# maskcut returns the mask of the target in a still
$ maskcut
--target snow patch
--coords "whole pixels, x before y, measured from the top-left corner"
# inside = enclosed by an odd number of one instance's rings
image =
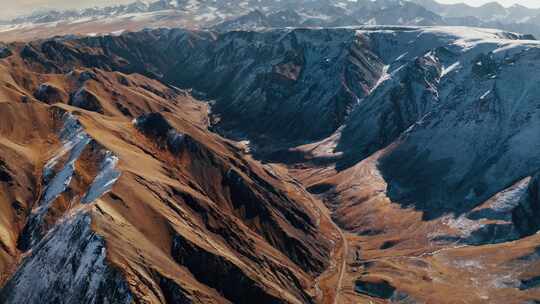
[[[394,61],[398,61],[404,58],[408,53],[409,52],[406,52],[400,55],[395,59],[394,60]]]
[[[389,65],[385,65],[382,70],[381,75],[380,77],[371,90],[371,92],[375,91],[380,85],[391,78],[391,76],[388,72],[389,68]]]
[[[486,98],[491,92],[491,90],[489,90],[485,92],[480,98],[480,100],[482,100]]]
[[[455,70],[457,70],[460,66],[461,65],[459,61],[443,69],[441,73],[441,78],[442,78],[448,74],[454,71]]]
[[[115,31],[109,33],[113,36],[119,36],[125,32],[125,29],[122,29]]]
[[[107,151],[104,159],[101,165],[100,171],[94,180],[85,196],[83,198],[81,202],[84,204],[91,203],[93,202],[104,194],[110,191],[115,182],[117,181],[121,174],[116,168],[118,161],[118,157],[114,155],[109,151]]]
[[[65,154],[69,153],[68,159],[60,170],[50,181],[45,187],[45,191],[40,201],[40,205],[35,212],[39,216],[45,213],[48,209],[51,203],[62,193],[66,190],[70,183],[74,173],[75,167],[75,163],[79,158],[86,146],[90,143],[91,139],[82,129],[78,121],[69,113],[65,114],[63,130],[62,128],[59,136],[63,143],[63,147],[57,153],[45,166],[43,171],[43,175],[47,180],[53,173],[54,168],[57,164],[59,159],[63,157]]]
[[[44,167],[43,172],[44,191],[41,197],[37,208],[32,211],[22,234],[22,248],[29,249],[35,245],[42,237],[45,233],[42,226],[44,221],[44,217],[52,204],[60,195],[66,191],[73,177],[75,169],[75,163],[79,158],[86,146],[90,143],[91,139],[84,131],[76,119],[70,113],[66,113],[63,118],[64,124],[59,136],[64,145],[57,153]],[[67,154],[69,154],[66,161],[60,169],[58,173],[54,174],[54,169],[57,165],[59,160]]]

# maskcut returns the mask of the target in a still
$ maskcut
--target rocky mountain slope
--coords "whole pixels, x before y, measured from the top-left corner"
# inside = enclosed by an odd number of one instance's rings
[[[68,61],[58,56],[52,67],[26,55],[25,45],[11,45],[10,50],[13,54],[2,60],[3,77],[2,86],[2,203],[2,289],[0,298],[3,303],[67,303],[75,302],[126,303],[136,302],[205,303],[250,303],[255,300],[271,303],[309,303],[323,299],[315,280],[329,267],[332,252],[340,241],[334,228],[310,195],[288,176],[253,160],[233,143],[207,131],[207,106],[195,100],[186,92],[139,75],[80,67],[65,73],[44,73],[50,69],[68,68]],[[71,48],[77,53],[90,55],[89,49]]]
[[[0,188],[0,231],[0,303],[67,303],[76,302],[119,303],[360,303],[534,303],[539,300],[540,258],[538,175],[540,168],[537,134],[540,120],[537,97],[539,43],[527,36],[503,31],[456,27],[395,27],[369,26],[319,29],[268,29],[257,31],[201,31],[162,29],[95,37],[65,37],[2,45],[0,64]]]

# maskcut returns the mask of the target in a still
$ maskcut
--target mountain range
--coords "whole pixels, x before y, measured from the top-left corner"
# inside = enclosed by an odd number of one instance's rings
[[[8,22],[0,33],[0,140],[0,303],[289,303],[296,304],[403,303],[504,303],[540,304],[540,169],[540,43],[531,34],[497,29],[448,25],[449,20],[481,20],[505,25],[533,23],[535,10],[489,4],[476,9],[474,17],[463,15],[463,5],[443,5],[425,0],[418,3],[399,1],[188,1],[153,2],[78,11],[46,12]]]
[[[283,303],[355,303],[368,300],[377,303],[456,303],[460,298],[476,303],[532,303],[539,299],[538,216],[539,124],[537,57],[540,53],[540,43],[523,35],[503,31],[455,27],[366,27],[319,29],[280,29],[226,32],[161,29],[95,37],[62,37],[4,44],[2,48],[0,91],[0,177],[2,218],[0,299],[4,303]]]
[[[77,10],[57,11],[42,11],[3,22],[0,28],[0,39],[5,41],[22,40],[31,40],[40,37],[71,34],[86,35],[96,35],[141,30],[145,28],[174,27],[223,30],[274,27],[329,27],[359,25],[390,25],[427,26],[431,25],[464,26],[495,28],[540,36],[540,10],[528,8],[517,4],[507,8],[495,2],[488,3],[479,7],[475,7],[464,4],[441,4],[433,0],[357,0],[353,1],[337,0],[320,1],[316,0],[282,1],[235,0],[227,1],[201,0],[161,0],[147,2],[139,1],[125,5]]]

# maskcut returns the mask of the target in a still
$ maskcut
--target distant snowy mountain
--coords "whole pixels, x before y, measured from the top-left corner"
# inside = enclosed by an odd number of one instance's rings
[[[396,25],[419,26],[446,25],[494,28],[536,35],[540,35],[540,10],[517,5],[506,7],[494,2],[478,7],[474,7],[464,4],[442,4],[433,0],[330,0],[326,1],[314,0],[284,0],[280,1],[262,0],[232,0],[228,1],[206,0],[171,0],[143,1],[139,0],[130,4],[99,8],[95,7],[79,10],[37,12],[28,16],[22,16],[0,25],[0,40],[28,40],[59,35],[73,34],[94,36],[96,35],[140,30],[145,28],[178,27],[193,29],[213,29],[221,31],[287,27],[329,27],[371,25]]]
[[[464,3],[454,4],[442,4],[434,0],[409,0],[444,17],[456,18],[457,17],[475,17],[485,21],[498,21],[506,23],[516,23],[525,22],[534,17],[538,16],[540,13],[540,9],[536,9],[530,8],[517,4],[509,7],[505,7],[496,2],[490,2],[478,7],[470,6]]]
[[[340,6],[315,6],[304,8],[290,9],[270,12],[266,14],[261,11],[253,11],[239,17],[219,23],[212,28],[223,31],[235,29],[249,29],[269,27],[273,28],[288,27],[329,27],[359,25],[381,25],[385,24],[400,25],[422,25],[426,26],[433,25],[444,24],[443,18],[419,5],[410,2],[396,1],[388,1],[383,5],[372,2],[366,3],[366,5],[358,5],[352,6],[346,9]]]
[[[496,2],[490,2],[478,7],[470,6],[464,3],[454,4],[442,4],[434,0],[410,0],[410,1],[422,6],[431,11],[441,16],[447,25],[472,26],[477,26],[493,28],[498,28],[506,30],[528,33],[536,35],[540,35],[540,9],[535,9],[516,4],[509,7],[505,7]]]

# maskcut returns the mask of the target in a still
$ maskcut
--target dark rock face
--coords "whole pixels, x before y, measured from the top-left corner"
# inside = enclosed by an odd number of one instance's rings
[[[13,178],[7,167],[7,166],[4,162],[0,160],[0,182],[8,183],[13,181]]]
[[[495,75],[498,67],[496,62],[491,54],[485,54],[483,53],[474,58],[471,64],[472,66],[472,74],[480,78],[484,78],[486,79],[491,76]]]
[[[194,302],[188,297],[188,293],[170,279],[164,277],[160,277],[159,281],[159,285],[167,303],[189,304]]]
[[[226,172],[223,177],[222,184],[229,188],[231,204],[238,210],[242,210],[242,216],[251,221],[257,220],[259,217],[264,222],[265,228],[259,231],[268,241],[307,271],[322,272],[325,267],[320,262],[307,256],[305,253],[310,251],[309,246],[280,228],[278,217],[283,216],[295,228],[305,233],[310,234],[315,225],[312,218],[295,207],[291,208],[286,206],[294,205],[294,202],[288,200],[282,195],[274,190],[271,185],[259,184],[254,187],[250,187],[250,183],[236,171],[231,169]],[[274,202],[274,206],[280,214],[276,216],[272,211],[270,202]]]
[[[180,236],[177,236],[173,241],[172,255],[175,260],[189,269],[192,274],[201,282],[215,289],[222,294],[229,300],[234,303],[253,303],[254,301],[262,303],[283,303],[279,299],[267,293],[261,288],[242,270],[223,257],[211,254]]]
[[[8,57],[12,55],[13,54],[12,52],[9,48],[5,47],[4,47],[0,45],[0,59],[3,59]]]
[[[526,236],[536,233],[540,228],[540,174],[536,174],[531,181],[528,187],[526,194],[522,199],[521,204],[512,212],[512,219],[521,235]]]
[[[185,135],[176,131],[163,116],[161,113],[149,113],[137,118],[135,124],[138,129],[147,136],[153,139],[162,149],[167,149],[174,154],[179,154],[182,150],[185,139]]]
[[[67,100],[67,95],[62,89],[58,88],[51,84],[41,84],[38,88],[34,93],[34,97],[39,100],[48,104],[51,104],[63,102]]]
[[[515,231],[515,226],[511,223],[506,224],[496,224],[486,225],[471,233],[471,235],[460,242],[470,245],[494,244],[506,242],[512,240],[519,239],[519,235]]]
[[[117,102],[114,104],[117,109],[124,115],[128,117],[133,117],[133,115],[129,109],[121,103],[119,102]]]
[[[85,88],[78,89],[78,91],[71,95],[71,97],[69,101],[69,105],[76,106],[89,111],[97,112],[103,114],[103,108],[99,99],[96,95]]]
[[[20,250],[25,251],[29,250],[34,245],[46,234],[46,230],[43,226],[42,219],[37,217],[30,217],[26,223],[17,242],[17,246]]]
[[[162,140],[166,140],[168,133],[172,128],[168,121],[164,118],[162,114],[158,113],[149,113],[137,118],[135,124],[139,130],[148,136]]]
[[[87,71],[83,71],[79,76],[79,81],[83,83],[90,80],[96,80],[98,79],[96,73],[92,71],[88,70]]]
[[[537,288],[540,286],[540,277],[532,277],[532,278],[521,280],[521,283],[519,287],[520,290],[525,290]]]

